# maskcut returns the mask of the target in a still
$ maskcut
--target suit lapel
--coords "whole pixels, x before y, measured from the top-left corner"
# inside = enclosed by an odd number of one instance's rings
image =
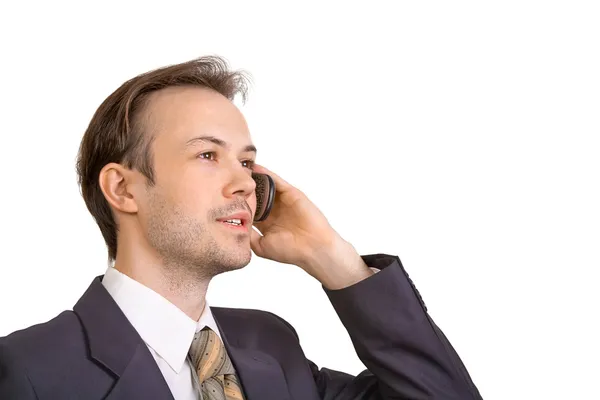
[[[278,361],[268,354],[259,350],[246,347],[241,344],[240,337],[245,334],[243,321],[229,315],[226,308],[210,307],[222,337],[227,352],[231,359],[243,389],[246,400],[290,400],[290,396],[284,374]]]
[[[106,398],[106,400],[119,400],[143,398],[143,399],[172,400],[173,396],[160,370],[145,344],[138,345],[134,352],[133,356]]]
[[[73,308],[74,312],[78,315],[87,335],[90,355],[93,360],[105,368],[111,371],[117,381],[106,398],[108,400],[140,398],[149,399],[173,399],[171,392],[153,357],[142,339],[101,283],[102,276],[97,276],[88,289]]]
[[[88,339],[90,357],[101,366],[111,372],[117,381],[106,398],[108,400],[122,400],[136,398],[164,400],[174,400],[169,387],[149,350],[137,332],[101,283],[102,276],[97,276],[73,309],[80,319]],[[226,308],[210,307],[243,389],[246,400],[286,400],[291,398],[283,372],[277,360],[267,353],[243,345],[242,337],[246,334],[244,321],[227,312]]]

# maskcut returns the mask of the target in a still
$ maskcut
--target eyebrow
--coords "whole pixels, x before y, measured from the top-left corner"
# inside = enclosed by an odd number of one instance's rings
[[[202,143],[211,142],[215,144],[228,149],[232,146],[228,143],[223,140],[213,136],[198,136],[200,137],[195,137],[191,139],[186,142],[185,147],[189,147],[194,145],[198,143]],[[257,153],[257,148],[253,145],[246,145],[242,150],[242,152],[252,152]]]

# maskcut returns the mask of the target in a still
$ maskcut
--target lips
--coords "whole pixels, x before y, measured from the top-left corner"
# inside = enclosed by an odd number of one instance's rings
[[[250,223],[250,213],[246,212],[247,211],[242,211],[228,216],[217,219],[217,221],[224,222],[227,220],[238,219],[240,220],[242,225],[237,228],[239,228],[243,227],[247,229]],[[229,226],[234,226],[235,228],[234,224]]]
[[[240,231],[238,232],[248,233],[249,231],[247,227],[248,226],[241,225],[237,225],[231,224],[224,222],[219,222],[225,227],[234,231]]]

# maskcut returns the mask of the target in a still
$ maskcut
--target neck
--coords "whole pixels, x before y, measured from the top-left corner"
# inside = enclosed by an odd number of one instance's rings
[[[206,302],[205,300],[210,278],[199,277],[197,273],[193,273],[193,268],[160,261],[158,257],[150,255],[144,252],[134,252],[126,248],[119,248],[114,268],[156,292],[176,306],[193,320],[198,321],[204,309]]]

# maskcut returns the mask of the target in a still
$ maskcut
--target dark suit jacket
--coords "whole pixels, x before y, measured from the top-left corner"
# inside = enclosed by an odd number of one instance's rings
[[[368,369],[356,376],[324,368],[320,369],[305,357],[294,328],[281,318],[271,313],[257,310],[210,307],[213,313],[248,400],[387,399],[481,399],[462,362],[443,334],[432,321],[419,294],[406,273],[398,257],[383,254],[361,256],[368,266],[381,269],[379,273],[345,289],[331,290],[323,288],[349,334],[358,355]],[[71,311],[64,311],[52,320],[13,333],[0,339],[0,400],[56,399],[92,400],[97,399],[173,399],[167,384],[146,345],[101,283],[102,276],[98,276]]]

